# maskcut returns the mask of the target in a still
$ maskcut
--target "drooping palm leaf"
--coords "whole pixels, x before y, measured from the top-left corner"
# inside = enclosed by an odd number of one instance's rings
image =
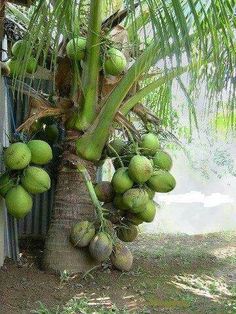
[[[150,0],[144,1],[124,0],[125,5],[129,13],[123,24],[132,32],[132,42],[126,44],[134,47],[134,56],[140,55],[154,38],[157,44],[153,45],[151,55],[156,55],[160,53],[162,58],[158,63],[166,72],[174,67],[184,66],[191,62],[204,64],[204,66],[191,68],[192,77],[194,82],[205,79],[209,83],[208,88],[209,95],[214,95],[221,92],[227,86],[233,96],[234,85],[229,78],[226,83],[225,77],[232,77],[235,65],[235,20],[234,11],[235,1],[226,0]],[[29,30],[26,36],[29,47],[29,55],[34,46],[38,60],[43,54],[43,63],[45,64],[49,54],[51,55],[51,69],[55,70],[56,59],[58,48],[62,39],[68,39],[78,36],[78,31],[86,36],[87,30],[88,1],[62,0],[55,1],[49,0],[39,0],[34,8],[29,25]],[[109,102],[121,103],[125,97],[116,92],[111,94]],[[127,86],[138,80],[139,75],[131,80]],[[235,111],[231,104],[230,111]],[[134,11],[137,2],[139,6]],[[113,110],[118,110],[118,104]],[[114,117],[114,111],[110,117]],[[194,113],[191,108],[190,113]],[[28,55],[23,57],[27,59]],[[92,128],[95,129],[95,123]]]

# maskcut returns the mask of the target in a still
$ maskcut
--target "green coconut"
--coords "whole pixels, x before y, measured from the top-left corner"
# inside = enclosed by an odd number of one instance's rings
[[[111,141],[108,145],[108,147],[107,152],[109,157],[114,157],[118,156],[115,154],[121,155],[121,154],[123,150],[126,145],[125,141],[120,138],[115,138],[115,139]]]
[[[153,172],[153,168],[152,164],[149,159],[144,156],[137,155],[133,157],[132,157],[131,161],[130,161],[128,169],[128,173],[131,179],[135,182],[140,184],[144,183],[152,176]]]
[[[110,48],[107,52],[105,58],[104,68],[106,73],[107,74],[111,75],[116,76],[120,74],[125,70],[127,63],[126,59],[123,53],[117,49],[113,48]]]
[[[12,188],[11,188],[6,195],[6,196],[5,200],[7,209],[9,213],[10,214],[17,219],[19,219],[23,218],[31,211],[33,204],[32,198],[28,192],[20,185],[17,186]]]
[[[157,192],[166,193],[171,191],[175,188],[176,184],[176,180],[175,179],[168,171],[159,169],[161,170],[156,170],[153,175],[147,182],[148,185],[151,189],[156,191]]]
[[[145,206],[149,199],[148,194],[146,191],[140,188],[132,188],[125,192],[123,196],[123,200],[124,206],[126,206],[129,210],[130,212],[137,213],[143,211],[145,208]]]
[[[123,195],[121,194],[116,194],[114,198],[113,203],[116,208],[120,210],[123,210],[124,211],[128,209],[128,207],[124,204]]]
[[[13,76],[18,76],[23,73],[22,72],[23,69],[21,63],[17,60],[9,59],[6,63],[7,67],[8,66],[10,70],[10,75]]]
[[[46,116],[40,119],[44,125],[45,124],[47,126],[55,124],[56,120],[54,116]]]
[[[32,74],[36,72],[38,64],[36,59],[34,57],[30,57],[27,61],[26,72]]]
[[[77,223],[71,228],[70,239],[73,245],[77,247],[84,247],[88,246],[90,242],[93,238],[94,237],[96,232],[93,223],[92,223],[88,221],[82,221]]]
[[[47,172],[43,169],[38,167],[30,166],[24,170],[23,174],[21,178],[21,183],[24,188],[29,192],[33,194],[43,193],[50,189],[51,185],[51,181],[50,177]]]
[[[12,144],[6,149],[6,150],[4,154],[4,162],[6,166],[7,167],[14,170],[18,170],[23,169],[28,166],[31,160],[31,152],[27,145],[23,143],[19,142]]]
[[[32,157],[31,158],[31,162],[38,165],[44,165],[48,163],[52,160],[53,156],[51,147],[50,146],[47,142],[40,140],[30,140],[27,145],[31,152]]]
[[[14,182],[11,178],[7,173],[5,173],[0,176],[0,194],[2,197],[6,197],[5,196],[10,189],[14,186]]]
[[[143,135],[140,145],[139,145],[141,149],[141,152],[146,155],[153,156],[159,148],[160,146],[158,138],[155,134],[151,133],[146,133],[148,134]]]
[[[133,262],[133,258],[132,254],[128,248],[121,243],[116,243],[113,248],[113,251],[111,255],[111,261],[115,268],[122,271],[128,271],[132,268]]]
[[[131,223],[137,226],[143,223],[143,220],[139,218],[137,214],[129,213],[127,213],[125,217],[126,220]]]
[[[115,194],[113,187],[111,183],[112,182],[107,181],[103,181],[98,183],[95,185],[95,192],[99,201],[107,203],[112,202],[114,198]]]
[[[132,188],[133,184],[133,180],[130,177],[128,173],[128,168],[123,167],[118,169],[117,169],[113,176],[112,181],[112,185],[116,193],[123,193],[129,189]]]
[[[155,154],[153,158],[154,167],[169,171],[172,167],[172,160],[169,154],[161,150],[158,150]]]
[[[119,239],[125,242],[132,242],[137,238],[138,232],[137,226],[132,224],[133,223],[126,223],[126,225],[123,225],[119,227],[117,231],[117,235]]]
[[[19,41],[15,42],[11,49],[12,55],[16,57],[21,56],[22,56],[26,53],[27,43],[23,40],[17,40]]]
[[[150,188],[147,186],[144,188],[148,194],[150,200],[151,199],[152,200],[153,199],[155,195],[155,191]]]
[[[71,39],[67,44],[66,48],[67,56],[71,59],[77,61],[83,60],[85,56],[86,40],[84,37],[79,37],[77,38]]]
[[[44,128],[45,137],[47,141],[48,142],[52,144],[53,144],[58,141],[59,137],[59,130],[57,124],[49,124],[51,125],[46,125],[45,130]]]
[[[91,241],[89,247],[89,251],[92,257],[96,260],[100,262],[102,262],[108,259],[110,256],[112,252],[112,248],[113,244],[110,235],[104,232],[98,232]]]
[[[154,201],[150,200],[146,205],[146,206],[145,210],[137,214],[137,218],[138,218],[145,222],[152,222],[154,220],[156,212],[156,206]]]

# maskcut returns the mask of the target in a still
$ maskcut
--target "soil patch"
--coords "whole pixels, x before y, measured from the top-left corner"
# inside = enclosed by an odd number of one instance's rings
[[[236,233],[218,233],[214,234],[192,236],[184,235],[155,235],[141,234],[136,242],[129,245],[134,255],[134,265],[132,271],[125,273],[112,269],[109,263],[84,275],[79,274],[71,276],[65,272],[58,276],[40,270],[40,260],[42,253],[42,243],[28,242],[23,242],[20,264],[7,259],[0,272],[0,314],[22,314],[35,312],[40,314],[61,313],[110,313],[113,307],[113,313],[170,313],[186,314],[191,313],[210,314],[236,313]]]

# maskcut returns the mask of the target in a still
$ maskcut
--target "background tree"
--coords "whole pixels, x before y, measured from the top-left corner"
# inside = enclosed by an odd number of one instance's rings
[[[139,133],[131,122],[134,114],[142,121],[141,133],[148,129],[165,136],[169,134],[162,131],[162,126],[170,117],[172,112],[167,94],[173,80],[177,79],[181,87],[188,96],[188,92],[181,80],[182,73],[188,73],[192,92],[198,81],[206,79],[212,99],[227,88],[233,98],[234,92],[233,80],[235,63],[235,33],[234,1],[151,0],[135,2],[131,0],[121,1],[97,0],[62,0],[52,1],[40,0],[23,15],[16,6],[8,5],[7,9],[10,16],[21,22],[26,31],[24,35],[24,46],[21,51],[12,85],[20,93],[30,91],[31,101],[31,117],[18,129],[29,132],[36,120],[49,116],[57,118],[66,130],[66,136],[61,144],[62,152],[58,174],[53,217],[46,242],[44,263],[47,268],[59,271],[66,269],[70,271],[84,271],[95,265],[85,249],[75,249],[69,241],[69,231],[72,225],[79,220],[94,218],[94,204],[91,200],[82,175],[74,168],[78,163],[86,166],[94,182],[98,163],[105,158],[105,149],[110,140],[121,130],[125,129],[125,133],[140,141]],[[24,80],[27,70],[27,63],[33,55],[40,68],[49,69],[53,82],[53,89],[51,95],[45,95],[25,85]],[[109,76],[105,67],[105,61],[108,56],[110,47],[115,47],[125,54],[128,65],[126,69],[117,75]],[[86,43],[84,59],[80,62],[68,58],[67,42],[79,36],[86,38]],[[142,103],[151,92],[159,95],[157,104],[161,118],[152,114]],[[194,105],[189,101],[189,115],[197,127],[197,119]],[[233,118],[234,106],[231,102],[229,111]],[[162,109],[169,105],[168,110]]]

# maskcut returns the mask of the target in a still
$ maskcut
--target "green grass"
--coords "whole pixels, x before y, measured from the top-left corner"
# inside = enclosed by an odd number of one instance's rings
[[[86,298],[79,298],[81,299],[72,298],[66,305],[61,308],[58,305],[56,308],[52,309],[48,309],[43,303],[39,302],[39,307],[37,310],[33,310],[32,313],[37,314],[78,314],[76,313],[85,314],[109,314],[113,313],[120,314],[128,314],[128,310],[119,310],[115,307],[113,306],[109,309],[107,309],[103,307],[95,307],[90,304],[88,299]]]

